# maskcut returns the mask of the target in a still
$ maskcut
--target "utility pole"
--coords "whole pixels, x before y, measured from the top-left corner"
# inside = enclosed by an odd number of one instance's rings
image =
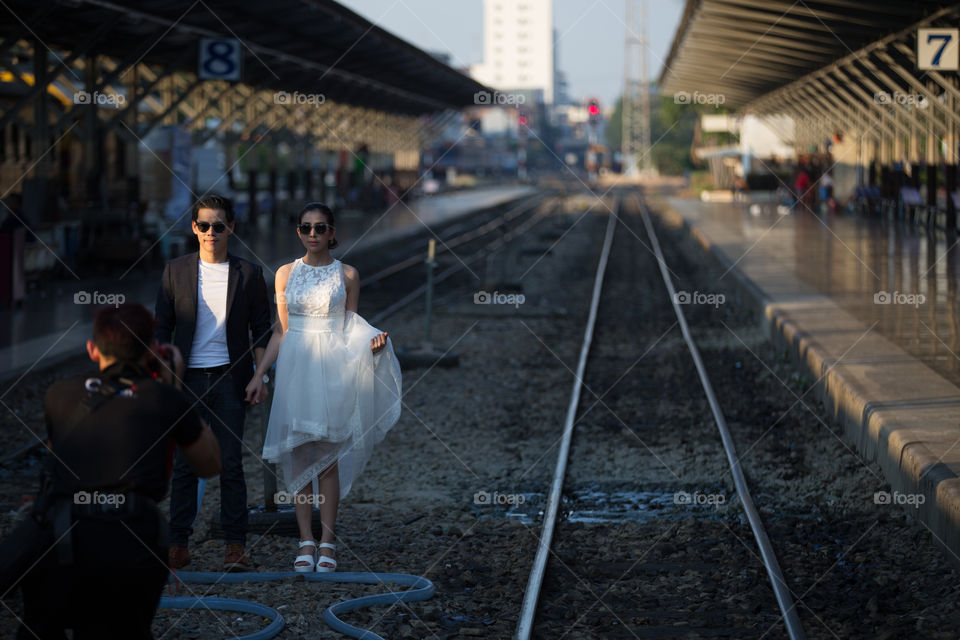
[[[650,88],[647,67],[647,0],[626,0],[626,24],[624,74],[624,87],[622,101],[622,120],[621,145],[624,174],[630,176],[654,173],[650,153],[651,141],[650,118]]]

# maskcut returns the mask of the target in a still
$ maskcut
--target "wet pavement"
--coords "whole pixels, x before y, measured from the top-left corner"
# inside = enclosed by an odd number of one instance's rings
[[[698,201],[669,199],[670,206],[691,219],[706,217],[743,236],[744,254],[729,256],[736,262],[755,252],[771,256],[813,292],[826,296],[850,314],[887,338],[960,387],[960,313],[958,309],[958,278],[960,274],[960,247],[941,233],[930,232],[907,223],[845,215],[819,215],[797,212],[780,215],[775,204],[704,204]]]
[[[854,450],[863,462],[876,461],[892,491],[883,500],[888,504],[892,496],[924,525],[953,561],[960,563],[960,428],[956,419],[960,408],[960,341],[957,318],[958,250],[955,239],[898,221],[777,211],[776,205],[705,204],[699,201],[668,198],[665,206],[656,204],[672,225],[681,225],[707,253],[712,254],[726,271],[713,282],[696,282],[700,294],[707,294],[720,283],[739,282],[737,299],[759,304],[770,336],[780,353],[791,354],[804,371],[802,389],[793,406],[806,406],[818,396],[832,417],[843,427],[844,438],[835,440],[837,457]]]

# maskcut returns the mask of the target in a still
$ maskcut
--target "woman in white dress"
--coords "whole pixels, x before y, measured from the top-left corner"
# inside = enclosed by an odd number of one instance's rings
[[[300,213],[297,232],[307,254],[277,269],[275,282],[278,322],[256,372],[246,389],[260,402],[266,397],[262,373],[277,361],[275,388],[262,457],[280,465],[288,493],[293,499],[303,553],[294,562],[295,571],[335,571],[335,523],[339,504],[366,463],[374,446],[398,420],[401,406],[401,372],[388,335],[372,327],[358,315],[359,277],[356,269],[333,258],[329,252],[336,244],[333,212],[323,203],[308,203]],[[311,529],[313,504],[319,504],[322,531],[319,545]],[[318,479],[318,494],[312,493],[313,480]]]

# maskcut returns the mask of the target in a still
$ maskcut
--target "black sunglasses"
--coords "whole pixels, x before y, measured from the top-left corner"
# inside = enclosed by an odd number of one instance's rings
[[[212,224],[208,222],[202,221],[198,221],[195,223],[200,233],[205,233],[212,227],[215,233],[219,234],[224,232],[227,227],[224,223],[219,221]]]
[[[334,229],[333,226],[326,223],[318,223],[314,224],[306,223],[300,223],[297,227],[300,232],[305,235],[309,235],[311,230],[314,229],[317,233],[319,235],[325,234],[329,229]]]

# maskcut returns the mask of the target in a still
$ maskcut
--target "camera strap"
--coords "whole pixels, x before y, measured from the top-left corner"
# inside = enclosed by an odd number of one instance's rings
[[[114,380],[109,378],[105,381],[92,377],[86,379],[85,384],[87,394],[75,408],[67,424],[73,429],[109,400],[116,397],[133,397],[137,387],[131,379],[121,377]]]

